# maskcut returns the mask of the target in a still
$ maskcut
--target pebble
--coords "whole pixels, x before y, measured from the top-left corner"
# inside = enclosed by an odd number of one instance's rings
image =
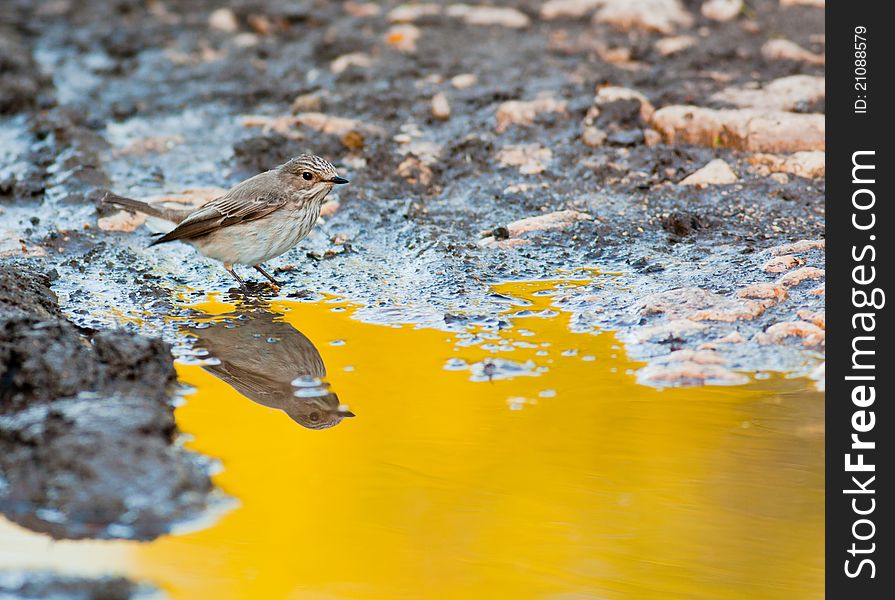
[[[731,20],[741,13],[743,5],[742,0],[708,0],[702,4],[700,11],[702,15],[708,19],[722,22]]]
[[[531,126],[539,113],[565,113],[567,105],[566,101],[559,101],[552,97],[542,97],[531,101],[514,100],[501,103],[496,112],[496,131],[500,133],[504,132],[512,125]]]
[[[431,103],[431,110],[433,118],[440,120],[448,120],[451,115],[451,108],[447,97],[444,93],[440,92],[433,96]]]
[[[730,184],[736,182],[738,178],[729,165],[723,159],[714,159],[700,169],[688,176],[679,183],[682,185],[696,185],[700,186]]]

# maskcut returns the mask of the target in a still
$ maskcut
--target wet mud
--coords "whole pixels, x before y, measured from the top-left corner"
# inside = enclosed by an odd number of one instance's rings
[[[442,4],[416,11],[397,2],[153,2],[70,0],[38,3],[12,0],[0,7],[0,502],[8,518],[58,537],[154,537],[205,509],[211,488],[203,460],[179,448],[170,404],[176,396],[170,349],[187,352],[203,331],[186,339],[176,317],[191,316],[183,302],[212,292],[231,293],[232,282],[222,269],[183,247],[146,248],[150,239],[140,220],[98,203],[106,190],[139,198],[211,194],[303,151],[328,157],[348,179],[315,231],[295,249],[272,263],[288,297],[312,301],[328,293],[356,302],[361,321],[451,329],[500,325],[498,316],[510,300],[493,292],[490,282],[566,277],[591,281],[554,295],[554,308],[571,312],[573,331],[615,330],[632,358],[647,364],[637,372],[640,383],[657,387],[743,383],[754,374],[775,371],[822,380],[824,348],[824,150],[809,133],[824,111],[823,94],[810,87],[823,78],[823,9],[759,0],[726,21],[702,15],[700,2],[669,2],[671,15],[636,13],[622,24],[594,3],[516,2],[495,18]],[[790,41],[806,52],[794,58],[778,41]]]

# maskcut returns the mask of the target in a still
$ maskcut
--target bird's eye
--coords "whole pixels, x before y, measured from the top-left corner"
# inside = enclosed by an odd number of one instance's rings
[[[303,180],[304,179],[310,181],[313,177],[313,175],[309,172],[306,171],[302,173]]]
[[[310,413],[309,417],[312,422],[317,422],[320,418],[320,414],[317,412],[314,412]]]

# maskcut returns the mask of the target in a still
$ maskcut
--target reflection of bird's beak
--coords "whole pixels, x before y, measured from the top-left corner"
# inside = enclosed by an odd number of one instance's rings
[[[346,184],[350,181],[346,179],[338,176],[336,176],[329,180],[329,181],[335,184]]]

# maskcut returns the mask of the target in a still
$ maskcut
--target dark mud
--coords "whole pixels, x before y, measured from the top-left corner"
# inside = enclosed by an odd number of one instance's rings
[[[64,576],[52,573],[26,571],[8,572],[0,571],[0,598],[11,600],[127,600],[153,597],[154,588],[144,584],[136,584],[124,578],[118,577],[104,577],[93,579],[84,577]]]
[[[170,350],[166,342],[122,331],[82,332],[61,315],[47,274],[26,272],[24,265],[0,267],[0,483],[0,510],[13,521],[58,538],[121,538],[152,539],[169,530],[172,523],[198,517],[207,506],[211,486],[204,460],[175,445],[176,428],[170,403],[176,380]]]
[[[325,155],[353,182],[338,193],[339,208],[298,247],[271,264],[288,284],[283,294],[312,299],[329,292],[360,302],[359,319],[384,323],[407,322],[445,329],[496,325],[506,299],[494,296],[487,283],[508,279],[581,277],[578,266],[619,272],[572,291],[556,291],[556,304],[573,312],[576,331],[618,330],[633,357],[648,361],[640,380],[653,386],[738,382],[753,372],[822,373],[824,176],[762,172],[747,149],[671,143],[654,132],[645,104],[629,97],[597,101],[595,89],[608,85],[636,90],[656,109],[675,104],[728,108],[711,95],[734,85],[761,85],[792,74],[823,75],[823,65],[765,58],[760,48],[769,40],[785,38],[822,54],[823,10],[758,0],[731,22],[713,22],[700,15],[700,1],[683,3],[692,22],[666,34],[591,22],[591,14],[546,21],[539,17],[540,2],[512,2],[530,22],[521,28],[471,25],[445,13],[420,17],[402,31],[387,15],[399,3],[239,2],[215,21],[211,13],[226,4],[203,0],[176,3],[78,0],[38,3],[21,0],[2,3],[0,76],[0,261],[16,261],[0,285],[0,357],[15,355],[15,372],[2,378],[3,507],[12,518],[55,535],[153,537],[170,521],[195,514],[204,505],[209,483],[196,459],[171,444],[175,431],[169,407],[170,357],[162,343],[108,329],[122,313],[140,316],[139,330],[178,339],[168,316],[184,313],[176,296],[202,298],[207,291],[228,291],[232,282],[222,269],[182,247],[147,248],[147,230],[116,232],[101,219],[116,215],[96,202],[106,188],[139,198],[210,186],[227,186],[303,151]],[[560,110],[536,112],[528,123],[499,124],[505,101],[533,101],[544,95],[564,104]],[[716,157],[724,160],[738,177],[734,183],[696,187],[680,182]],[[564,225],[520,231],[519,219],[572,210],[588,215]],[[356,120],[339,131],[320,132],[306,113]],[[693,46],[666,56],[657,41],[690,35]],[[445,93],[452,111],[448,119],[433,116],[431,98]],[[792,113],[823,112],[823,97],[797,102]],[[506,151],[535,154],[534,169],[512,163]],[[90,482],[88,493],[71,485],[73,475]],[[781,271],[767,265],[781,257],[792,258]],[[452,78],[466,73],[476,80],[455,86]],[[21,273],[56,271],[56,280]],[[584,136],[588,126],[601,130],[606,138]]]

